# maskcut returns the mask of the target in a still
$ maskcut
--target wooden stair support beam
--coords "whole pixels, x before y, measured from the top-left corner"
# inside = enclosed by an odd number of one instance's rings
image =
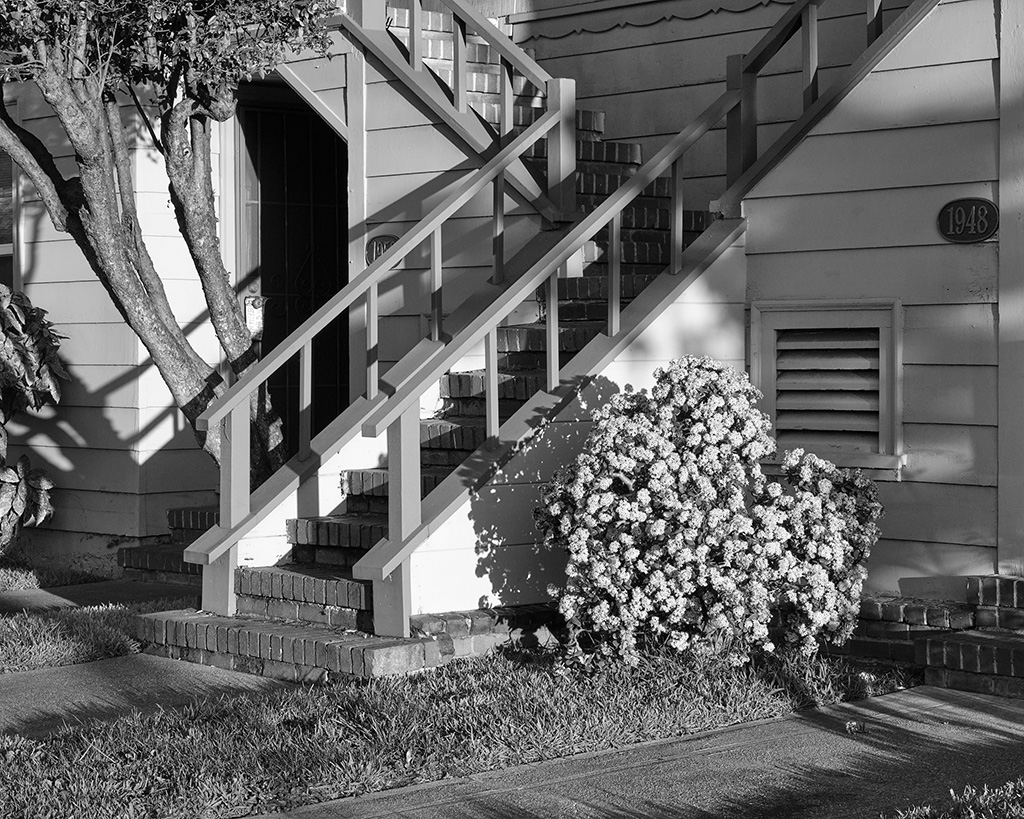
[[[745,228],[744,220],[718,220],[683,253],[683,266],[679,275],[663,275],[642,292],[622,312],[622,331],[614,337],[601,333],[589,342],[564,368],[561,381],[555,390],[537,393],[501,426],[499,440],[479,450],[465,463],[450,474],[423,502],[423,521],[404,544],[390,536],[375,546],[352,567],[354,578],[370,580],[385,576],[402,563],[464,502],[464,498],[484,485],[496,471],[514,455],[518,445],[542,427],[537,424],[538,415],[550,420],[584,388],[592,378],[620,354],[672,303],[729,247],[733,245]]]
[[[837,106],[881,61],[884,57],[938,5],[941,0],[915,0],[883,32],[847,70],[844,74],[823,93],[759,158],[734,181],[730,183],[727,191],[712,205],[712,209],[728,217],[739,216],[741,200],[777,163],[791,152],[820,120]],[[794,4],[787,16],[798,6]],[[743,61],[746,66],[750,55]]]
[[[349,16],[341,15],[328,21],[329,26],[341,28],[360,46],[367,50],[393,74],[415,93],[415,100],[423,105],[449,129],[449,133],[460,149],[472,154],[483,155],[492,149],[496,134],[471,111],[458,112],[442,89],[439,80],[423,71],[414,71],[386,31],[370,31],[359,27]],[[510,187],[520,203],[535,209],[542,217],[550,221],[560,221],[563,217],[560,211],[549,199],[540,185],[521,161],[510,164],[508,174]]]

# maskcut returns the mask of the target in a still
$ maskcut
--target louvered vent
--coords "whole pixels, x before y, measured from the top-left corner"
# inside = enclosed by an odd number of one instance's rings
[[[801,447],[825,455],[828,451],[879,452],[880,404],[880,332],[878,327],[794,329],[778,330],[776,338],[776,372],[775,389],[776,435],[780,451]]]

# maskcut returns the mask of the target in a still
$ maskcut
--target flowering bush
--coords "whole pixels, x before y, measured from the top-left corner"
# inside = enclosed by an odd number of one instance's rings
[[[759,394],[746,377],[708,358],[685,357],[658,371],[651,393],[625,391],[594,413],[594,426],[583,453],[548,485],[535,517],[549,547],[569,550],[565,588],[557,590],[560,610],[571,627],[570,653],[580,660],[620,657],[635,664],[640,640],[654,638],[678,650],[723,654],[737,664],[746,660],[752,648],[774,649],[767,630],[773,609],[780,608],[789,640],[812,652],[818,633],[840,641],[850,634],[865,572],[862,564],[878,534],[874,522],[881,513],[872,482],[799,450],[785,459],[782,483],[766,480],[759,462],[776,451],[767,417],[753,406]]]

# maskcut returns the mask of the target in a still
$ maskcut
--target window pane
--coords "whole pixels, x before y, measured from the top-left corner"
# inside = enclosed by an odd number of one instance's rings
[[[13,190],[12,186],[13,174],[13,165],[9,156],[0,150],[0,245],[11,244],[13,240]]]

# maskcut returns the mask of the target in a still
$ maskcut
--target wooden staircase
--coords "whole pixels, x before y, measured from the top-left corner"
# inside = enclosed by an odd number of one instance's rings
[[[917,0],[865,53],[836,88],[817,97],[816,48],[805,48],[805,114],[760,158],[756,149],[756,110],[752,103],[757,71],[801,29],[806,43],[816,43],[816,0],[798,0],[751,53],[730,60],[729,89],[641,167],[638,145],[601,140],[601,114],[576,111],[569,84],[550,78],[461,0],[442,0],[461,22],[455,27],[442,15],[406,16],[405,26],[425,32],[399,60],[393,52],[402,35],[402,8],[387,29],[374,0],[348,0],[352,16],[337,23],[433,106],[468,145],[479,137],[477,114],[499,124],[498,137],[460,187],[362,272],[207,410],[197,424],[222,429],[221,510],[216,524],[185,550],[185,560],[203,566],[204,612],[167,612],[141,617],[139,634],[148,652],[295,680],[323,680],[334,674],[373,676],[433,667],[456,655],[478,652],[544,622],[550,606],[409,617],[409,556],[467,493],[484,484],[551,413],[566,404],[743,233],[738,208],[744,194],[939,1]],[[333,318],[363,299],[370,328],[376,328],[376,286],[408,254],[429,240],[441,257],[441,226],[458,207],[492,184],[496,203],[503,203],[506,179],[517,192],[548,189],[536,202],[548,227],[511,260],[495,259],[495,280],[444,318],[434,315],[434,332],[379,380],[373,354],[376,336],[368,332],[367,391],[320,433],[301,428],[299,452],[260,488],[248,491],[248,410],[250,393],[292,356],[300,355],[300,394],[312,401],[311,338]],[[285,567],[236,568],[238,541],[359,433],[373,437],[387,433],[389,468],[349,470],[341,476],[344,507],[338,515],[296,519],[287,524],[293,562]],[[722,220],[682,209],[683,154],[724,118],[729,135],[729,187],[719,202]],[[419,420],[420,399],[438,378],[445,407],[437,418]],[[457,373],[455,363],[484,340],[487,369]],[[577,202],[584,213],[568,214],[558,203]],[[450,69],[449,88],[439,95],[437,85]],[[574,143],[566,143],[569,121],[577,127]],[[443,265],[431,267],[440,288]],[[467,25],[485,38],[463,37]],[[420,70],[433,61],[436,76]],[[522,77],[507,71],[515,62]],[[551,178],[572,166],[571,175]],[[496,231],[504,215],[494,213]]]

